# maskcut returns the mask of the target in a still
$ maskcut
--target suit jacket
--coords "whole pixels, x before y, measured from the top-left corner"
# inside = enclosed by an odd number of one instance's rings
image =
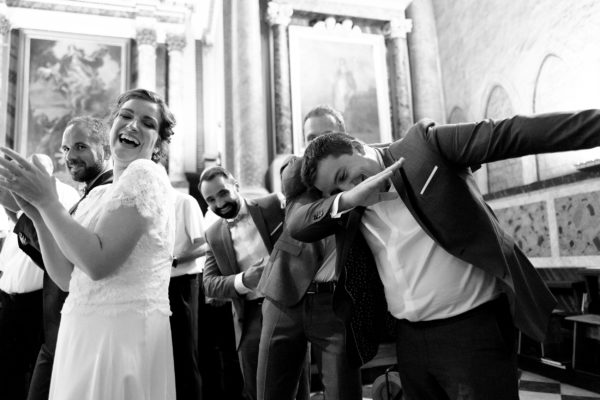
[[[535,269],[510,236],[502,230],[494,214],[484,201],[469,170],[483,163],[531,154],[590,148],[600,145],[600,112],[595,109],[576,113],[554,113],[528,117],[520,116],[500,121],[487,120],[477,123],[437,126],[431,121],[421,121],[410,129],[404,138],[381,150],[386,166],[401,157],[406,158],[403,167],[393,175],[392,181],[402,200],[425,232],[449,253],[490,273],[501,281],[509,297],[516,326],[529,336],[540,341],[544,339],[549,316],[556,302]],[[347,233],[359,229],[361,208],[353,210],[340,219],[330,218],[334,196],[304,206],[289,217],[293,237],[305,241],[316,240],[332,232],[337,232],[340,244],[345,244]]]
[[[40,250],[39,243],[36,231],[32,221],[24,214],[18,220],[13,230],[19,237],[19,247],[23,251],[44,271],[43,286],[43,318],[44,340],[46,346],[49,352],[54,353],[61,316],[60,312],[68,293],[61,290],[52,280],[46,271]],[[95,187],[104,184],[112,183],[113,177],[113,171],[109,170],[101,174],[86,190],[80,201]],[[71,208],[70,213],[73,213],[79,202]]]
[[[242,272],[237,263],[235,252],[228,225],[226,220],[221,218],[209,227],[205,235],[209,248],[207,252],[203,275],[203,284],[206,296],[215,298],[228,299],[232,300],[236,348],[239,346],[243,334],[244,304],[245,296],[238,294],[234,285],[235,275]],[[271,253],[274,245],[281,233],[284,214],[279,197],[275,193],[261,198],[252,200],[247,200],[246,204],[250,215],[267,249]]]
[[[351,361],[360,366],[375,356],[384,327],[386,306],[383,288],[376,270],[375,262],[364,239],[354,233],[343,242],[348,244],[337,246],[338,251],[342,250],[343,257],[336,256],[336,269],[338,281],[333,297],[333,312],[346,323],[346,351]],[[301,300],[321,265],[326,255],[324,241],[306,243],[296,240],[291,235],[287,220],[280,238],[275,244],[273,251],[257,288],[268,298],[285,306],[293,306]],[[301,158],[291,158],[282,174],[282,186],[287,198],[286,215],[294,214],[297,209],[303,205],[320,199],[320,192],[312,190],[307,191],[300,181]]]
[[[257,289],[267,298],[288,307],[296,305],[303,297],[324,259],[325,255],[324,242],[304,243],[291,237],[287,223],[284,222],[282,234],[274,245],[274,249],[264,270]],[[283,192],[286,197],[286,214],[292,211],[300,205],[298,198],[307,191],[300,179],[301,158],[293,156],[282,165],[282,186]]]

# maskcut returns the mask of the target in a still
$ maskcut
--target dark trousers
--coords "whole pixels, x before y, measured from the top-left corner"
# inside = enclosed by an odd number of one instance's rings
[[[171,278],[169,286],[169,298],[172,314],[170,318],[171,331],[172,335],[177,400],[202,400],[202,384],[198,361],[198,311],[199,285],[198,274],[193,275],[184,275]]]
[[[420,322],[398,321],[397,345],[398,365],[401,381],[407,400],[518,400],[518,383],[515,329],[505,296],[496,299],[457,316],[446,319]]]
[[[243,334],[239,346],[237,350],[244,383],[244,395],[247,400],[257,400],[257,392],[256,381],[258,361],[258,354],[262,323],[262,314],[261,310],[262,304],[262,299],[258,300],[246,301],[244,307],[244,317]]]
[[[263,308],[263,327],[260,345],[258,378],[259,400],[293,400],[301,377],[301,372],[304,367],[309,341],[315,351],[320,353],[322,362],[322,381],[325,392],[325,398],[329,400],[361,400],[362,396],[360,369],[350,363],[346,353],[346,339],[344,323],[336,317],[333,311],[333,293],[319,293],[317,294],[307,294],[295,307],[286,307],[266,299]],[[307,385],[305,380],[300,386]]]
[[[200,367],[203,384],[203,395],[205,400],[221,399],[226,400],[241,400],[243,395],[243,381],[236,348],[231,305],[229,301],[220,305],[206,304],[201,286],[200,295],[199,339]]]
[[[7,399],[21,400],[26,398],[30,381],[36,358],[42,342],[43,329],[42,322],[42,289],[33,292],[22,294],[10,294],[0,291],[0,398]]]
[[[49,397],[49,393],[54,357],[54,353],[47,347],[46,343],[43,343],[38,354],[29,389],[27,400],[47,400]]]

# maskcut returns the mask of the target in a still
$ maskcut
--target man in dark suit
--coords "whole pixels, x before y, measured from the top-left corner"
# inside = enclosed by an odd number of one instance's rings
[[[421,121],[410,129],[404,138],[382,149],[371,148],[343,135],[326,135],[313,141],[306,150],[302,174],[304,182],[319,189],[325,198],[301,207],[288,216],[293,236],[299,240],[313,241],[336,232],[338,248],[348,242],[351,235],[363,235],[373,254],[384,288],[389,311],[397,320],[397,352],[401,381],[408,399],[480,398],[491,399],[518,399],[517,371],[514,324],[526,335],[540,341],[544,338],[549,316],[556,302],[531,264],[509,235],[503,231],[493,213],[482,199],[470,171],[482,163],[531,154],[588,148],[600,145],[600,112],[594,110],[571,114],[558,113],[468,124],[437,126],[431,121]],[[386,191],[385,184],[390,178],[394,186]]]
[[[313,243],[303,243],[291,238],[288,227],[284,223],[284,230],[277,243],[257,288],[267,297],[263,306],[263,327],[259,355],[258,387],[260,400],[279,400],[292,399],[301,371],[308,344],[312,344],[313,353],[320,362],[320,372],[326,398],[332,400],[362,400],[362,389],[359,366],[373,356],[378,341],[373,341],[369,350],[357,346],[352,334],[361,334],[357,326],[336,313],[345,308],[340,306],[349,299],[343,294],[347,288],[338,281],[343,265],[336,265],[335,240],[333,236]],[[282,188],[286,198],[286,213],[290,213],[308,199],[319,199],[319,193],[308,192],[301,181],[300,171],[302,159],[292,156],[282,168]],[[308,112],[304,119],[304,132],[307,143],[326,132],[345,132],[342,115],[330,107],[321,105]],[[365,313],[360,317],[375,317],[377,313]],[[377,310],[385,309],[382,304],[378,304]],[[359,306],[368,306],[364,302]]]
[[[256,399],[256,377],[259,343],[262,324],[262,315],[261,310],[263,297],[256,289],[260,277],[274,245],[281,233],[284,214],[281,200],[278,195],[273,194],[253,200],[246,200],[239,194],[239,185],[228,171],[221,167],[213,167],[204,171],[200,178],[199,189],[210,209],[221,218],[210,226],[206,233],[206,239],[209,246],[203,274],[203,285],[206,296],[219,299],[231,299],[233,308],[233,317],[236,345],[243,377],[245,396],[249,399]]]
[[[100,185],[111,183],[113,174],[109,166],[110,149],[107,128],[100,119],[88,117],[76,117],[68,122],[63,135],[61,148],[68,171],[74,181],[85,183],[84,195],[70,210],[71,215],[75,212],[79,203],[83,200],[92,189]],[[36,232],[32,222],[27,216],[21,215],[15,226],[14,231],[19,237],[19,247],[41,268],[45,271],[43,283],[43,325],[44,341],[38,355],[29,390],[28,400],[44,400],[48,398],[53,361],[60,319],[60,312],[67,294],[59,289],[45,270],[44,263],[40,251]]]

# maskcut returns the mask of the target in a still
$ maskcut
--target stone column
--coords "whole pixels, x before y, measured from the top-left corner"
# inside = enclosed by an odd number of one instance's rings
[[[265,180],[268,164],[268,136],[266,118],[266,101],[262,55],[260,27],[261,22],[259,0],[229,0],[224,3],[225,90],[226,154],[226,165],[238,180],[243,192],[250,196],[266,193]]]
[[[392,124],[392,132],[394,140],[402,137],[413,124],[413,114],[411,92],[410,65],[408,56],[407,33],[411,31],[412,27],[412,21],[405,19],[403,20],[393,20],[387,23],[384,29],[390,70],[389,75],[391,94]]]
[[[413,29],[408,38],[408,46],[410,59],[414,120],[418,121],[423,118],[430,118],[439,123],[445,123],[445,114],[439,57],[437,35],[433,8],[431,0],[412,1],[406,11],[407,15],[413,22]]]
[[[276,141],[275,148],[277,155],[284,154],[288,154],[292,152],[292,125],[291,102],[290,72],[289,59],[288,34],[287,28],[291,20],[293,10],[288,4],[281,4],[271,1],[268,5],[266,17],[272,31],[273,55],[274,83],[274,105],[273,109],[275,117],[275,137]]]
[[[184,118],[184,92],[183,69],[183,50],[186,45],[186,39],[184,35],[177,35],[167,34],[166,38],[166,42],[169,58],[168,95],[168,100],[170,109],[178,120],[178,124],[182,123],[181,119]],[[174,186],[187,186],[187,181],[185,176],[184,159],[184,153],[185,137],[189,133],[182,129],[178,129],[172,138],[169,147],[169,175]]]
[[[138,56],[137,64],[138,74],[137,87],[153,91],[156,91],[156,31],[152,28],[145,27],[147,28],[139,28],[136,33],[136,37]]]
[[[8,59],[10,56],[10,38],[9,34],[11,26],[10,21],[5,15],[0,14],[0,111],[0,126],[5,127],[0,132],[0,142],[2,145],[6,145],[7,100],[7,94],[8,92],[7,85],[9,85],[8,68]],[[1,8],[7,8],[3,3]]]
[[[8,36],[11,26],[9,19],[4,15],[0,13],[0,79],[0,93],[4,92],[4,86],[8,81],[8,77],[4,76],[5,70],[6,61],[5,59],[9,53],[10,45],[10,40]]]

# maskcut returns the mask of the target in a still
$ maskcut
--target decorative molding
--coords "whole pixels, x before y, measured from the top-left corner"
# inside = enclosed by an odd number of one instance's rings
[[[4,15],[0,15],[0,35],[2,36],[6,36],[10,30],[11,26],[9,19]]]
[[[107,8],[92,7],[88,6],[67,4],[62,4],[32,0],[6,0],[7,7],[14,7],[50,11],[65,12],[81,14],[120,18],[133,19],[141,15],[136,11],[135,7]],[[164,13],[159,10],[153,15],[159,23],[185,24],[185,15],[175,16],[171,12]],[[188,5],[185,9],[191,11]]]
[[[289,2],[295,11],[328,15],[346,16],[356,18],[384,21],[389,21],[395,19],[401,19],[405,17],[404,12],[406,8],[412,0],[397,0],[393,1],[394,7],[388,7],[369,4],[369,5],[347,2],[340,0],[294,0]]]
[[[272,26],[277,25],[281,25],[286,26],[290,24],[293,13],[293,9],[290,5],[282,3],[278,3],[274,1],[270,1],[267,8],[266,17],[267,22]]]
[[[155,30],[151,28],[139,28],[136,32],[136,40],[139,45],[147,45],[156,46],[157,35]]]
[[[176,51],[182,51],[185,47],[187,44],[186,38],[184,35],[178,34],[174,34],[168,33],[166,36],[165,41],[167,48],[169,52]]]
[[[361,29],[358,25],[354,25],[354,22],[350,18],[346,18],[338,22],[338,21],[335,17],[329,16],[323,20],[315,22],[312,28],[320,30],[324,32],[339,34],[358,34],[362,33]]]
[[[132,8],[131,10],[105,9],[92,7],[61,4],[52,3],[30,0],[5,0],[8,7],[15,7],[33,9],[52,11],[67,12],[100,16],[104,16],[124,18],[135,18],[135,13]]]
[[[408,33],[412,31],[413,24],[411,19],[394,19],[385,24],[383,29],[383,33],[386,38],[391,39],[402,38],[406,38]]]

